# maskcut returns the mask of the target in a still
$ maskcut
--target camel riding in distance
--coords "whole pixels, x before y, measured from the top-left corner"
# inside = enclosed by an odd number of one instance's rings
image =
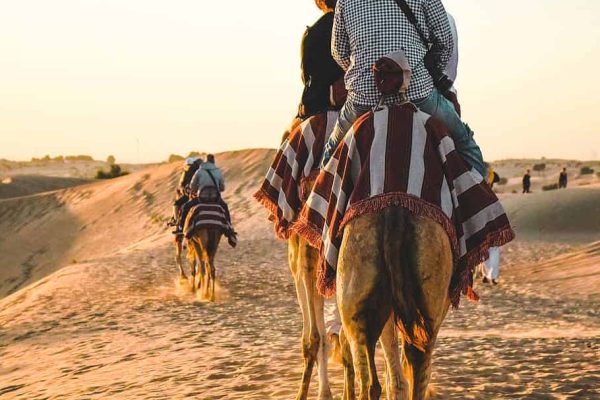
[[[188,256],[192,269],[192,286],[199,291],[202,298],[211,301],[215,301],[215,281],[216,275],[215,258],[221,238],[225,234],[231,230],[229,220],[217,187],[210,186],[201,190],[198,197],[200,202],[192,208],[186,218],[184,230],[188,246]],[[196,284],[196,275],[198,275],[198,281]]]
[[[445,126],[406,100],[406,93],[410,79],[410,68],[403,52],[399,51],[378,61],[376,66],[387,73],[385,81],[398,86],[391,89],[404,96],[400,104],[377,107],[360,117],[343,139],[317,178],[310,194],[292,229],[321,251],[317,285],[324,296],[335,295],[341,316],[343,338],[349,342],[355,370],[359,377],[360,400],[379,399],[382,391],[375,365],[376,341],[381,337],[386,357],[388,399],[426,399],[431,372],[432,355],[439,330],[450,306],[458,307],[461,295],[478,300],[472,288],[474,267],[487,258],[490,247],[504,245],[514,238],[508,219],[498,199],[479,173],[472,170],[458,154]],[[401,344],[403,363],[393,351],[398,339]],[[353,380],[346,379],[346,386],[355,384]],[[353,394],[353,388],[345,388],[346,393]]]

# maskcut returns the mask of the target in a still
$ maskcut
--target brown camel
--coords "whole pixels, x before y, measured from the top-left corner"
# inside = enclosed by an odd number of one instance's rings
[[[215,301],[215,280],[216,272],[214,260],[223,231],[219,228],[205,228],[203,229],[198,229],[191,238],[187,239],[188,243],[188,257],[191,267],[191,282],[194,290],[198,289],[202,298],[211,301]],[[196,285],[196,275],[197,271],[199,276],[197,286]],[[179,255],[182,250],[178,250]]]
[[[360,381],[360,399],[379,399],[381,392],[374,361],[375,345],[380,336],[386,345],[388,398],[399,399],[425,399],[430,378],[432,354],[438,332],[450,306],[449,289],[453,268],[452,253],[448,236],[439,224],[428,218],[414,215],[400,207],[390,207],[378,213],[360,216],[353,220],[345,227],[343,240],[340,250],[336,281],[337,295],[345,338],[350,344],[355,367]],[[393,353],[398,332],[400,332],[403,355],[403,377],[399,372],[399,357],[395,354],[387,354],[390,349]]]

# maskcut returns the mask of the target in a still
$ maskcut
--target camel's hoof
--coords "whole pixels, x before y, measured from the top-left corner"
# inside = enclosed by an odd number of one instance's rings
[[[321,400],[333,400],[333,397],[331,392],[330,389],[328,389],[319,394],[318,399]]]

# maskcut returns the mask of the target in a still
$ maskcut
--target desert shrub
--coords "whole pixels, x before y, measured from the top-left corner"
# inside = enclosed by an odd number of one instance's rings
[[[508,179],[503,177],[502,179],[501,177],[497,183],[499,185],[506,185],[508,183]]]
[[[155,197],[154,196],[153,194],[145,190],[142,193],[144,199],[148,205],[152,205],[154,202]]]
[[[545,191],[557,190],[558,188],[558,183],[553,183],[548,185],[542,186],[542,190]]]
[[[202,153],[201,153],[198,151],[191,151],[188,155],[187,157],[189,158],[192,157],[200,157]]]
[[[114,164],[110,166],[110,171],[106,172],[101,169],[98,170],[96,175],[96,179],[110,179],[122,176],[128,174],[128,172],[124,171],[123,172],[119,164]]]
[[[115,164],[116,160],[114,156],[113,155],[109,155],[106,160],[106,162],[110,165],[111,165]]]
[[[169,164],[170,163],[173,162],[180,161],[184,160],[184,157],[176,154],[171,154],[168,159]]]
[[[597,172],[596,175],[599,179],[600,177],[600,172]]]
[[[542,163],[538,164],[534,164],[533,168],[532,166],[533,171],[540,172],[545,170],[546,166],[546,164],[545,163]]]
[[[580,173],[582,175],[587,175],[594,174],[594,169],[593,169],[588,166],[583,166],[582,168],[581,166]]]
[[[54,156],[53,161],[63,162],[64,161],[64,157],[61,155],[55,157]]]
[[[93,161],[93,159],[91,156],[87,155],[73,155],[69,156],[65,156],[65,160],[72,161]]]

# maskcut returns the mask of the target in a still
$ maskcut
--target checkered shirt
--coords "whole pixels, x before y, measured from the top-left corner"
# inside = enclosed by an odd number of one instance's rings
[[[416,30],[394,0],[338,0],[335,11],[332,39],[332,54],[337,63],[346,71],[345,83],[349,93],[348,100],[354,103],[371,106],[377,104],[381,95],[376,86],[372,72],[372,65],[381,57],[400,49],[404,50],[413,71],[408,96],[412,101],[429,97],[433,88],[433,81],[424,65],[424,59],[427,49]],[[444,70],[452,53],[454,45],[451,30],[446,12],[440,0],[406,0],[416,17],[421,30],[441,55],[441,70]],[[386,104],[394,104],[400,100],[399,96],[388,96]]]

